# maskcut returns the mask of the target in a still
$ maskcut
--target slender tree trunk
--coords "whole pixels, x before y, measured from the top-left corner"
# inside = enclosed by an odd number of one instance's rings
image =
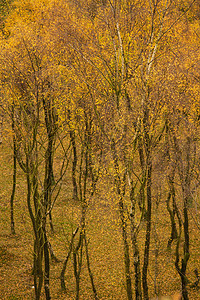
[[[85,244],[86,256],[87,262],[88,272],[90,277],[92,288],[94,295],[95,300],[98,300],[97,292],[94,282],[93,274],[90,266],[90,261],[89,257],[88,244],[86,237],[86,233],[84,237]]]
[[[43,257],[43,240],[41,236],[41,229],[38,236],[38,238],[36,241],[36,267],[34,267],[35,271],[34,275],[36,284],[35,288],[36,294],[36,300],[39,300],[41,296],[41,292],[43,283],[43,271],[42,267]]]
[[[42,218],[40,198],[39,196],[38,189],[37,174],[36,169],[34,174],[31,173],[32,168],[31,167],[30,157],[28,157],[27,160],[26,164],[27,174],[27,201],[29,212],[33,226],[35,238],[34,243],[34,261],[33,272],[34,278],[35,296],[36,300],[40,300],[44,276],[43,271],[43,263],[44,241],[44,237],[42,225]],[[35,211],[35,215],[34,216],[33,211],[31,205],[31,195],[33,192],[33,199]]]
[[[125,219],[124,210],[124,206],[123,199],[120,195],[119,206],[120,216],[121,220],[121,224],[122,234],[124,246],[124,256],[125,272],[126,282],[127,294],[128,300],[132,300],[133,299],[132,294],[132,285],[130,273],[130,264],[129,247],[127,233],[127,225]]]
[[[13,181],[11,197],[10,202],[11,224],[11,233],[14,234],[15,234],[15,230],[14,215],[14,202],[16,186],[16,179],[17,165],[16,148],[16,143],[14,135],[13,138]]]
[[[180,273],[182,285],[182,291],[183,299],[185,300],[189,300],[187,288],[187,285],[188,281],[186,275],[187,264],[190,256],[189,247],[189,229],[188,210],[188,197],[185,197],[184,202],[184,208],[183,212],[184,216],[184,221],[183,225],[184,231],[184,255],[181,264],[181,271]]]
[[[48,241],[47,239],[46,230],[47,229],[43,228],[44,240],[44,258],[45,268],[44,285],[46,297],[46,300],[50,300],[51,299],[50,292],[49,284],[50,274],[50,270],[49,253]]]
[[[169,179],[169,189],[170,189],[167,200],[167,209],[169,213],[170,217],[171,225],[171,234],[169,239],[168,242],[167,248],[170,249],[171,249],[171,245],[174,239],[176,239],[178,235],[177,231],[175,218],[176,212],[176,205],[175,194],[175,190],[173,181],[174,179],[174,174],[172,178],[169,175],[168,181]],[[172,210],[170,207],[170,200],[172,197]]]
[[[68,261],[72,251],[74,239],[78,231],[79,227],[77,227],[75,231],[72,234],[71,241],[69,246],[69,250],[66,258],[64,262],[60,277],[61,283],[61,288],[65,291],[66,291],[65,280],[64,281],[64,276],[66,269]]]
[[[132,236],[133,253],[134,259],[135,277],[135,299],[138,300],[142,300],[141,283],[141,279],[140,262],[140,257],[139,250],[137,242],[137,240],[135,232],[134,233],[133,231]]]
[[[73,154],[72,171],[72,176],[73,192],[73,199],[76,200],[78,199],[77,187],[76,176],[77,158],[77,155],[75,139],[75,135],[74,131],[70,130],[70,137],[72,144]]]
[[[51,204],[51,191],[53,179],[53,137],[51,133],[49,133],[48,136],[48,145],[46,153],[45,162],[45,172],[44,187],[44,191],[43,216],[41,222],[43,223],[42,228],[42,232],[44,240],[43,248],[44,254],[44,285],[46,297],[46,300],[50,300],[51,299],[50,292],[50,287],[49,285],[50,273],[49,252],[48,241],[46,233],[46,215],[47,211]],[[49,212],[49,216],[50,222],[51,231],[53,232],[53,226],[51,212]]]
[[[187,266],[190,256],[189,245],[190,247],[189,232],[189,227],[188,208],[189,200],[191,196],[191,186],[190,188],[191,180],[191,167],[190,163],[191,159],[191,137],[188,136],[184,150],[184,152],[179,148],[177,140],[175,135],[173,132],[173,139],[175,147],[178,157],[178,167],[180,180],[182,188],[183,198],[183,220],[184,236],[183,257],[181,263],[181,268],[179,265],[179,261],[180,257],[179,253],[180,241],[180,234],[177,242],[176,253],[176,258],[175,265],[181,278],[183,300],[189,300],[188,296],[187,285],[188,281],[186,276],[186,272]]]
[[[145,177],[146,179],[145,171],[146,173],[145,166],[145,159],[144,154],[142,141],[141,137],[139,137],[138,142],[138,150],[140,162],[141,167],[142,171],[142,175],[143,181],[139,191],[139,199],[138,203],[141,211],[143,211],[143,214],[146,215],[145,198]]]
[[[12,191],[10,201],[10,208],[11,226],[11,233],[14,234],[15,234],[14,214],[14,202],[16,186],[16,181],[17,163],[17,149],[15,133],[15,124],[14,107],[14,102],[11,107],[11,118],[12,124],[13,142],[13,178]]]
[[[53,166],[53,155],[54,149],[53,151],[54,145],[54,141],[55,137],[53,133],[52,132],[48,134],[48,146],[46,154],[46,177],[45,182],[46,180],[45,188],[45,192],[44,196],[45,200],[45,205],[46,211],[51,205],[51,195],[52,187],[54,183]],[[54,232],[52,217],[51,211],[49,211],[49,219],[51,231]]]
[[[142,280],[143,288],[144,300],[148,300],[149,298],[148,293],[147,270],[148,272],[149,258],[150,241],[151,231],[151,209],[152,205],[151,188],[152,182],[151,184],[152,176],[152,165],[150,161],[149,161],[147,165],[147,208],[146,219],[147,223],[146,232],[145,246],[144,253],[144,260],[142,274]]]
[[[126,287],[128,300],[132,300],[133,299],[132,292],[132,284],[130,272],[130,261],[129,246],[127,234],[127,225],[125,215],[124,202],[121,189],[121,181],[119,172],[118,159],[116,151],[115,144],[114,140],[112,140],[111,147],[112,152],[114,161],[115,172],[116,174],[115,183],[119,200],[119,204],[118,202],[119,208],[119,212],[121,221],[121,225],[122,235],[124,247],[124,259],[125,269]]]
[[[76,282],[76,300],[79,300],[80,288],[80,278],[82,266],[83,252],[83,242],[85,233],[85,229],[81,226],[81,232],[80,230],[79,240],[77,245],[74,249],[73,253],[73,257],[74,273],[75,278]]]
[[[73,194],[73,198],[74,200],[78,200],[78,189],[77,185],[76,176],[77,161],[77,153],[76,140],[75,133],[73,129],[72,130],[70,124],[70,130],[69,132],[72,145],[73,154],[72,171],[72,176]],[[68,111],[68,115],[69,123],[71,120],[71,113],[69,109]]]
[[[53,106],[52,99],[49,98],[45,99],[43,97],[43,105],[45,116],[45,121],[48,140],[47,151],[46,149],[45,160],[45,170],[44,191],[44,199],[46,211],[51,205],[51,193],[52,187],[54,183],[53,164],[54,151],[54,147],[56,135],[56,115]],[[54,232],[51,211],[49,211],[49,218],[51,231]]]
[[[135,207],[136,201],[134,195],[134,189],[133,186],[130,194],[131,206],[132,204],[130,216],[131,226],[131,237],[133,252],[134,263],[135,273],[135,299],[138,300],[142,300],[141,281],[140,259],[140,255],[138,246],[137,241],[137,229],[135,225]]]

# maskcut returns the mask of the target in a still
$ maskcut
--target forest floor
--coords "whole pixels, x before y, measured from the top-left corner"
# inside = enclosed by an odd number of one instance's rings
[[[0,144],[0,300],[34,299],[34,294],[32,270],[33,252],[33,233],[26,203],[26,185],[23,173],[18,167],[16,196],[14,206],[14,213],[16,234],[12,236],[10,228],[10,199],[12,187],[12,155],[7,144]],[[98,188],[96,195],[90,200],[87,215],[87,234],[91,266],[99,299],[126,299],[126,291],[124,282],[123,247],[119,224],[118,209],[112,190],[102,193],[104,182],[102,182]],[[67,254],[72,231],[76,228],[80,214],[80,204],[71,198],[70,178],[66,183],[65,189],[57,201],[53,210],[54,234],[48,225],[48,237],[59,262],[51,261],[51,274],[50,287],[52,299],[75,299],[75,284],[72,261],[70,259],[65,274],[66,294],[60,288],[60,274],[64,260]],[[180,278],[174,266],[175,254],[175,248],[174,244],[171,251],[167,251],[167,241],[170,235],[170,230],[165,201],[162,201],[159,206],[154,217],[152,229],[152,239],[150,257],[150,266],[148,276],[150,296],[154,296],[156,288],[160,293],[169,295],[181,289]],[[191,282],[195,281],[194,269],[200,270],[200,233],[190,213],[190,249],[191,255],[188,265],[188,277]],[[84,258],[80,286],[80,300],[94,299],[86,264]],[[194,300],[200,298],[198,289],[189,288],[189,299]],[[140,237],[138,241],[140,249],[143,250],[144,242],[145,225],[143,223]],[[131,262],[132,278],[134,269],[133,262]],[[46,299],[43,294],[41,299]]]

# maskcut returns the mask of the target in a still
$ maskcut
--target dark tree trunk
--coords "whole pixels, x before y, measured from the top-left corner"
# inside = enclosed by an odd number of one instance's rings
[[[60,277],[61,283],[61,288],[65,291],[66,291],[65,280],[64,281],[64,276],[66,269],[68,261],[72,251],[73,246],[73,242],[76,235],[78,231],[79,227],[77,227],[75,231],[72,234],[71,241],[69,246],[69,250],[66,258],[64,262]]]
[[[141,281],[140,259],[140,255],[138,246],[137,241],[137,229],[138,229],[135,225],[135,210],[136,200],[134,194],[134,187],[132,186],[130,197],[132,207],[131,208],[130,218],[131,224],[131,237],[133,252],[134,263],[135,275],[135,299],[138,300],[142,300]]]
[[[145,245],[144,254],[144,260],[142,274],[142,280],[143,288],[144,300],[148,300],[149,298],[148,293],[147,270],[148,272],[149,258],[150,241],[151,231],[151,209],[152,205],[151,188],[152,182],[151,184],[152,176],[152,167],[151,162],[148,162],[147,169],[147,203],[146,222],[147,222],[146,233]]]
[[[125,268],[126,288],[128,300],[132,300],[133,299],[132,292],[132,284],[130,272],[130,261],[129,246],[127,234],[127,225],[125,215],[124,202],[122,194],[121,185],[121,179],[119,174],[119,170],[118,159],[114,140],[112,140],[111,147],[112,152],[114,161],[115,173],[116,173],[115,180],[115,184],[117,191],[117,192],[119,199],[119,204],[118,202],[119,208],[119,212],[121,221],[121,225],[122,235],[124,247],[124,262]]]
[[[76,176],[77,158],[77,155],[75,139],[75,135],[74,131],[70,131],[70,137],[72,145],[73,153],[72,171],[72,176],[73,192],[73,199],[76,200],[78,199],[77,187]]]
[[[87,265],[90,278],[93,292],[95,300],[98,300],[97,292],[94,282],[94,280],[92,272],[90,265],[89,253],[88,248],[88,243],[86,238],[86,234],[84,237],[85,243],[86,257],[87,261]]]
[[[51,299],[49,285],[50,268],[49,257],[49,251],[48,242],[46,234],[46,230],[47,229],[43,228],[44,240],[44,257],[45,269],[44,286],[45,290],[46,300],[50,300]]]
[[[43,97],[43,105],[45,116],[45,121],[48,140],[47,151],[46,149],[45,158],[45,170],[44,191],[44,203],[46,210],[51,207],[51,195],[52,187],[54,184],[53,162],[54,152],[54,148],[56,136],[57,124],[57,115],[53,106],[52,99],[49,98],[45,99]],[[49,218],[51,231],[54,232],[52,218],[51,209],[49,212]]]
[[[173,181],[174,179],[174,174],[173,177],[169,177],[169,189],[170,189],[167,200],[167,209],[169,213],[170,217],[171,225],[171,234],[169,239],[168,242],[167,248],[170,249],[171,249],[171,245],[174,240],[175,239],[176,239],[178,235],[177,231],[175,217],[177,208],[176,210],[175,190]],[[172,210],[170,207],[170,200],[172,197]]]
[[[12,124],[13,142],[13,178],[12,191],[10,201],[10,208],[11,226],[11,233],[14,234],[15,234],[14,214],[14,202],[16,186],[16,181],[17,163],[17,149],[15,133],[15,124],[14,107],[14,103],[11,108],[11,118]]]
[[[16,178],[17,166],[16,149],[16,144],[15,137],[13,137],[13,181],[11,197],[10,202],[10,206],[11,212],[10,210],[11,216],[11,233],[14,234],[15,234],[15,230],[14,215],[14,201],[16,186]]]

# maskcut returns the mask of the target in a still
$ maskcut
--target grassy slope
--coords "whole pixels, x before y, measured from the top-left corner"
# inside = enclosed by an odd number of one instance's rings
[[[33,299],[33,280],[31,275],[32,261],[33,238],[31,225],[26,205],[26,187],[22,172],[18,170],[18,180],[15,203],[15,216],[16,236],[10,235],[10,217],[9,204],[11,191],[12,177],[12,157],[8,145],[5,143],[0,145],[0,261],[0,299]],[[113,191],[105,191],[103,181],[95,198],[91,199],[88,211],[88,229],[89,247],[91,259],[91,265],[94,275],[96,285],[100,299],[126,299],[126,293],[124,284],[123,265],[123,248],[122,244],[117,210],[117,206],[113,197]],[[71,200],[70,186],[68,181],[65,190],[56,203],[54,209],[53,216],[55,227],[55,233],[53,236],[49,231],[49,238],[52,244],[54,251],[61,262],[57,263],[51,262],[51,287],[52,299],[75,299],[75,284],[72,267],[72,263],[70,260],[66,272],[66,277],[67,295],[61,292],[59,279],[62,263],[67,253],[71,229],[76,227],[76,221],[80,212],[79,205]],[[166,250],[167,239],[170,233],[169,223],[164,201],[160,205],[157,214],[157,222],[154,215],[154,224],[152,228],[151,265],[149,272],[150,293],[153,295],[155,272],[155,242],[159,244],[158,261],[158,270],[157,283],[163,294],[167,293],[171,294],[180,288],[180,280],[174,267],[174,247],[171,253]],[[200,269],[199,251],[199,233],[192,219],[191,222],[191,258],[189,264],[189,279],[194,280],[194,268]],[[81,284],[81,294],[80,299],[93,299],[93,296],[85,262],[84,263]],[[198,291],[190,290],[190,299],[199,299]],[[142,250],[143,245],[145,224],[144,223],[139,241]]]

